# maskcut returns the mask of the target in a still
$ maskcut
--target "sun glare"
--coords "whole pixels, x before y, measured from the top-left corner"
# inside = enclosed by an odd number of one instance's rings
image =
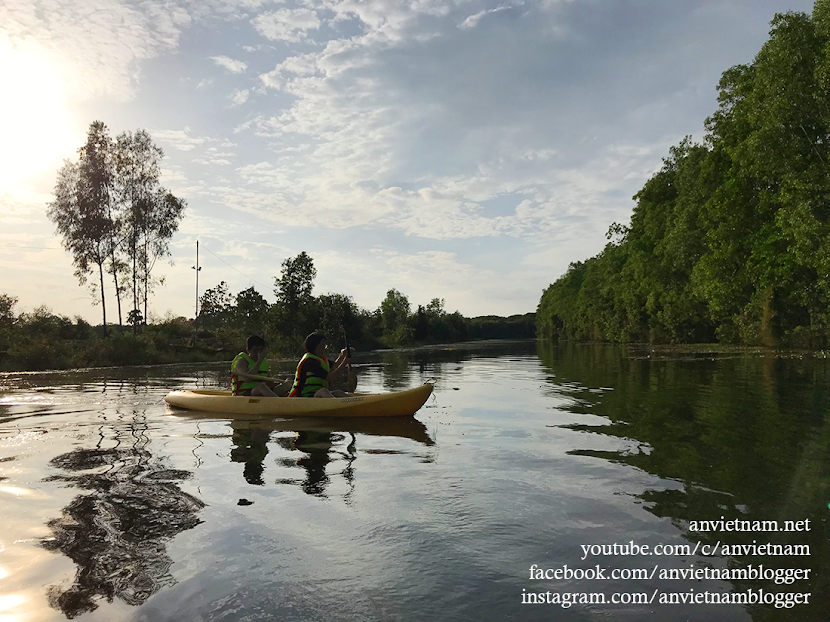
[[[13,192],[15,187],[47,168],[54,168],[66,157],[71,157],[77,147],[77,137],[73,136],[69,115],[67,84],[56,62],[41,47],[31,43],[14,44],[0,37],[0,83],[3,88],[3,95],[0,99],[0,191]]]

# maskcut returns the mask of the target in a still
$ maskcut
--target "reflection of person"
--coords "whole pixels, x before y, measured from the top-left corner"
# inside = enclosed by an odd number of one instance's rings
[[[232,461],[244,463],[243,476],[248,483],[254,485],[264,485],[263,475],[264,469],[263,462],[268,452],[267,444],[270,437],[270,431],[258,429],[234,429],[232,439],[233,447],[230,455]]]
[[[231,387],[233,395],[278,397],[281,388],[287,389],[287,386],[278,388],[276,393],[263,381],[255,376],[268,376],[269,362],[265,357],[265,353],[267,345],[264,339],[256,335],[252,335],[247,338],[246,351],[239,353],[234,359],[231,366]]]
[[[327,347],[325,336],[320,333],[312,333],[306,337],[304,345],[306,352],[298,364],[293,385],[288,397],[344,397],[348,394],[340,390],[329,390],[329,381],[341,375],[346,367],[348,353],[346,349],[342,349],[333,367],[325,356]]]
[[[302,482],[301,486],[304,492],[311,495],[324,496],[330,479],[326,472],[326,465],[331,461],[330,452],[337,437],[329,432],[313,431],[299,431],[295,441],[295,448],[308,454],[297,460],[297,465],[305,469],[307,474],[306,480]]]

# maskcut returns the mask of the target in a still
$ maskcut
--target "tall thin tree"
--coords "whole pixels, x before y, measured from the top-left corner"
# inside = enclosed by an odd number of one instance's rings
[[[125,132],[117,136],[115,164],[119,199],[122,207],[125,250],[128,256],[132,286],[133,308],[132,312],[134,331],[139,323],[146,323],[148,312],[148,297],[156,281],[151,274],[158,257],[169,256],[169,241],[177,229],[186,205],[185,201],[176,197],[160,185],[160,165],[163,154],[161,148],[154,144],[148,132],[142,129],[133,133]],[[142,302],[144,311],[141,315]]]
[[[89,127],[86,144],[79,149],[79,160],[78,164],[67,161],[59,171],[54,191],[54,200],[48,204],[47,215],[56,225],[57,232],[61,235],[64,248],[72,253],[75,273],[81,284],[86,283],[89,275],[97,265],[99,277],[98,283],[92,286],[93,291],[100,294],[104,335],[107,331],[104,277],[104,264],[111,255],[115,229],[111,211],[111,196],[113,180],[110,158],[110,141],[106,124],[96,120]]]

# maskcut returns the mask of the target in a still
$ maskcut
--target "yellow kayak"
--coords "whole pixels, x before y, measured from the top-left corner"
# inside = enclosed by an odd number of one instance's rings
[[[205,412],[247,415],[262,415],[282,417],[302,417],[306,416],[327,417],[389,417],[411,415],[422,407],[432,392],[433,386],[430,382],[418,387],[402,391],[382,394],[365,394],[355,393],[343,398],[257,397],[233,396],[230,391],[210,390],[190,390],[172,391],[165,396],[165,401],[172,406]]]

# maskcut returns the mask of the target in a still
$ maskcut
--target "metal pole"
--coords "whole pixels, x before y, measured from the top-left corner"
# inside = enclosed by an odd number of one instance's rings
[[[191,267],[196,270],[196,310],[195,317],[198,318],[199,310],[199,295],[198,293],[199,289],[198,285],[199,275],[199,271],[202,269],[199,265],[199,242],[197,238],[196,245],[196,265]]]

